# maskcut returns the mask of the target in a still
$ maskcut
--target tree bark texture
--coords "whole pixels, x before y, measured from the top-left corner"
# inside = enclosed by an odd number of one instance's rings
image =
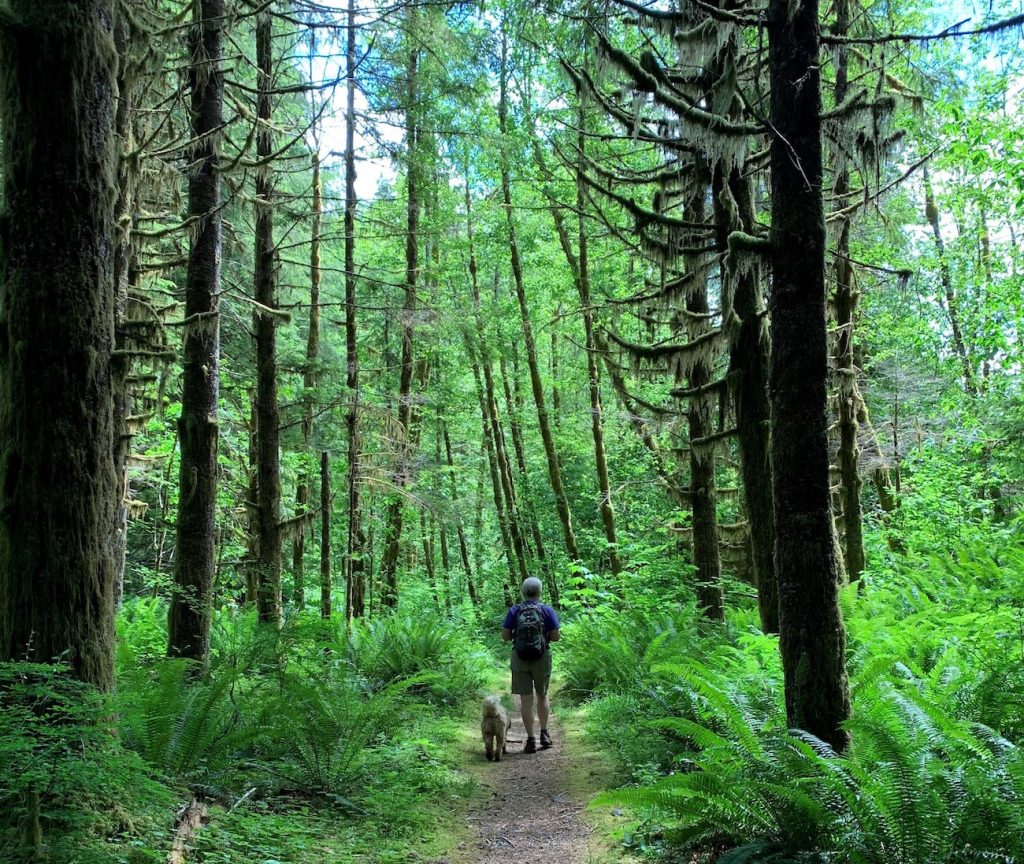
[[[365,536],[362,526],[360,472],[359,384],[358,332],[356,308],[355,247],[355,221],[357,206],[355,156],[356,31],[356,0],[348,0],[346,46],[346,123],[344,228],[345,294],[346,385],[350,395],[346,418],[348,464],[346,482],[347,506],[347,530],[344,574],[348,601],[346,611],[348,617],[362,617],[364,613],[365,582]]]
[[[772,417],[771,451],[776,522],[776,569],[779,590],[780,638],[788,722],[821,738],[841,752],[849,743],[848,733],[841,727],[851,711],[845,661],[845,632],[838,601],[838,567],[830,506],[828,434],[828,350],[826,329],[825,266],[826,241],[822,194],[820,45],[817,0],[805,0],[796,8],[787,0],[770,0],[768,9],[771,143],[771,242],[773,259],[771,389]]]
[[[312,154],[312,189],[310,263],[310,305],[305,362],[303,373],[303,403],[302,434],[305,451],[304,456],[308,456],[313,426],[314,391],[318,382],[317,366],[319,351],[320,327],[320,300],[321,268],[320,239],[322,219],[322,186],[319,151]],[[305,539],[307,520],[303,519],[297,527],[293,541],[293,602],[300,610],[304,604],[304,573]],[[296,517],[309,513],[311,502],[309,463],[304,463],[297,480],[296,499]]]
[[[467,580],[467,591],[474,607],[478,606],[479,600],[473,578],[473,570],[471,564],[461,507],[456,510],[456,526],[459,545],[460,560]],[[447,424],[442,424],[442,431],[446,466],[447,464],[451,499],[453,503],[458,501],[458,490],[451,443]]]
[[[509,381],[509,373],[504,355],[499,356],[499,367],[509,428],[511,434],[519,475],[520,487],[522,491],[520,511],[521,518],[526,524],[540,568],[545,578],[555,587],[550,571],[545,544],[537,520],[530,488],[529,477],[525,454],[525,444],[522,431],[522,400],[516,397],[517,393],[521,398],[517,380],[514,393]],[[557,606],[557,589],[552,595],[552,603]]]
[[[687,385],[692,394],[688,396],[686,411],[689,440],[690,496],[692,519],[692,546],[693,562],[697,569],[697,603],[705,615],[712,620],[725,620],[721,582],[721,565],[717,519],[716,442],[705,443],[715,432],[713,421],[713,393],[705,392],[714,377],[713,360],[698,353],[688,366]],[[706,270],[696,256],[687,256],[687,272],[694,275],[688,281],[684,299],[685,311],[683,326],[688,344],[694,344],[712,330],[707,317],[709,311]],[[694,223],[703,223],[705,219],[704,199],[708,183],[702,178],[686,209]],[[678,239],[684,247],[699,245],[700,239],[685,231]]]
[[[3,146],[3,191],[0,218],[0,627],[0,660],[66,661],[75,676],[104,690],[113,686],[115,560],[113,543],[117,490],[111,358],[114,335],[113,255],[116,154],[114,133],[116,60],[111,29],[112,11],[109,0],[13,0],[6,5],[0,36],[0,124]]]
[[[331,523],[332,509],[330,485],[330,471],[329,456],[327,451],[320,451],[320,473],[321,531],[320,554],[320,613],[322,618],[329,619],[332,613],[331,541]]]
[[[418,93],[417,78],[420,48],[413,46],[408,49],[406,75],[407,226],[406,233],[406,276],[401,320],[402,346],[396,426],[396,469],[394,483],[397,491],[389,502],[385,519],[384,548],[381,561],[382,605],[394,608],[398,601],[397,574],[405,503],[402,496],[410,479],[411,459],[409,444],[412,416],[412,389],[414,366],[415,313],[417,305],[417,283],[419,270],[420,172],[419,160]],[[417,8],[413,5],[408,12],[410,33],[416,33]]]
[[[256,341],[257,392],[256,396],[258,493],[257,500],[259,544],[257,569],[258,579],[257,601],[259,621],[277,623],[281,616],[281,561],[282,543],[280,521],[281,486],[279,452],[279,410],[277,388],[276,333],[277,278],[273,218],[273,167],[267,162],[273,153],[272,92],[274,88],[272,21],[270,14],[262,14],[256,25],[256,45],[258,76],[257,115],[257,159],[255,215],[255,299],[258,305],[254,313],[254,326]]]
[[[185,317],[189,322],[184,335],[181,418],[177,421],[180,451],[179,474],[179,499],[173,591],[168,615],[168,654],[205,661],[209,651],[212,587],[216,565],[215,556],[219,374],[219,304],[222,248],[221,193],[218,146],[222,119],[224,80],[220,66],[224,5],[223,0],[202,0],[194,6],[190,85],[191,91],[192,145],[188,176],[188,213],[196,223],[186,272]]]
[[[524,578],[525,569],[522,561],[516,554],[511,537],[508,514],[496,454],[492,421],[487,402],[473,338],[466,327],[464,331],[464,340],[473,375],[482,422],[482,438],[491,480],[494,506],[509,573],[508,583],[503,583],[505,594],[509,593],[509,586],[517,586]],[[480,572],[479,562],[476,572]]]
[[[836,318],[836,332],[834,354],[836,373],[838,423],[840,438],[837,458],[839,466],[845,563],[848,577],[851,581],[859,581],[865,565],[859,460],[857,405],[860,398],[857,385],[853,338],[854,318],[859,296],[850,259],[850,219],[844,215],[839,223],[836,241],[834,306]],[[849,89],[849,48],[839,44],[836,48],[836,77],[834,89],[835,105],[843,104]],[[850,176],[845,154],[837,152],[835,157],[833,195],[837,207],[843,208],[850,191]],[[850,15],[849,0],[837,0],[834,30],[837,35],[844,36],[848,33]]]
[[[769,436],[770,428],[770,407],[768,389],[771,341],[762,288],[762,267],[748,263],[727,275],[725,281],[732,281],[731,305],[737,321],[729,334],[729,378],[737,429],[744,502],[750,533],[751,556],[758,592],[759,614],[762,630],[767,633],[778,633],[778,595],[774,565],[775,528]],[[750,181],[740,170],[732,170],[727,179],[728,191],[719,173],[715,185],[715,217],[720,247],[725,250],[729,232],[738,229],[750,234],[755,230],[756,218]],[[721,204],[727,191],[736,205],[737,223],[731,223],[728,209]]]
[[[111,365],[115,398],[114,418],[117,425],[114,456],[119,492],[116,514],[115,545],[115,565],[116,571],[115,606],[120,608],[124,592],[124,573],[126,561],[130,482],[128,468],[132,431],[129,419],[132,401],[129,382],[132,366],[129,351],[122,351],[134,343],[130,328],[127,324],[130,288],[137,268],[137,244],[134,237],[140,203],[138,196],[139,160],[134,157],[135,142],[133,138],[139,71],[129,48],[133,35],[129,16],[121,14],[114,24],[115,48],[119,59],[116,85],[119,96],[115,113],[115,134],[119,145],[117,180],[117,196],[114,215],[117,232],[114,254],[115,326],[115,358]]]

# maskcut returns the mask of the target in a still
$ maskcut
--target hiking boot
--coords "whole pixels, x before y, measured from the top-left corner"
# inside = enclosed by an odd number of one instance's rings
[[[524,748],[523,752],[527,754],[532,754],[537,752],[536,739],[532,736],[528,736]]]
[[[547,729],[540,729],[540,748],[545,749],[551,747],[553,743]]]

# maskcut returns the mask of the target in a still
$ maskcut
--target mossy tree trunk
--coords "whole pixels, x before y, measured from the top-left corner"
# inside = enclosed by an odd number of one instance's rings
[[[349,392],[349,402],[346,414],[347,446],[347,530],[344,574],[347,594],[346,614],[349,618],[364,616],[365,578],[365,533],[362,527],[360,463],[358,330],[356,310],[355,245],[355,220],[357,206],[355,156],[355,104],[357,59],[356,54],[356,8],[354,0],[349,0],[347,15],[346,48],[346,129],[344,235],[345,289],[346,386]]]
[[[329,453],[325,450],[320,452],[320,499],[321,503],[320,514],[321,521],[320,544],[320,613],[322,618],[329,619],[332,613],[331,539],[332,506],[331,502]]]
[[[576,184],[578,227],[578,262],[576,283],[581,303],[585,335],[592,435],[600,499],[599,506],[611,570],[617,576],[622,568],[618,552],[618,544],[604,436],[603,415],[600,387],[600,367],[594,335],[595,323],[590,281],[589,254],[585,209],[587,204],[584,177],[586,153],[586,138],[587,118],[581,93],[580,97],[578,145],[579,157]]]
[[[320,303],[321,265],[320,242],[322,218],[322,185],[319,151],[314,151],[312,155],[312,189],[310,263],[310,303],[305,363],[303,373],[303,413],[301,430],[305,450],[303,454],[304,462],[297,481],[296,496],[296,515],[309,514],[311,506],[311,500],[309,451],[313,426],[314,392],[318,382],[318,365],[320,333]],[[306,527],[313,522],[304,520],[296,527],[293,543],[293,602],[297,608],[302,609],[304,602],[304,567]]]
[[[120,350],[128,347],[132,341],[128,319],[129,294],[137,272],[137,244],[134,237],[140,203],[138,195],[139,161],[133,152],[135,145],[133,130],[137,105],[139,71],[129,50],[133,35],[129,16],[121,15],[114,23],[115,46],[119,59],[116,85],[119,96],[115,116],[115,134],[119,146],[117,180],[117,195],[114,217],[117,228],[117,239],[114,251],[115,323],[115,344],[117,351],[112,367],[115,402],[114,415],[118,428],[115,435],[115,467],[119,487],[116,517],[115,550],[116,584],[115,592],[116,606],[120,607],[124,592],[124,573],[127,553],[128,505],[130,486],[128,463],[132,433],[128,417],[131,410],[131,388],[129,382],[132,367],[129,352]]]
[[[255,192],[255,265],[254,280],[256,307],[254,314],[257,383],[256,402],[257,426],[257,518],[259,541],[257,565],[257,604],[259,621],[276,624],[281,618],[281,569],[282,535],[280,523],[281,483],[279,453],[279,411],[277,386],[276,337],[277,276],[273,218],[273,166],[269,164],[273,149],[272,108],[274,72],[272,16],[262,13],[256,25],[257,86],[257,161]]]
[[[846,572],[850,581],[859,581],[865,566],[865,554],[863,534],[857,408],[860,397],[856,377],[853,334],[855,312],[859,298],[850,257],[851,218],[844,216],[840,219],[836,241],[834,306],[836,318],[834,358],[836,373],[838,427],[840,438],[837,457],[840,477],[843,537]],[[836,106],[843,103],[849,91],[849,48],[839,44],[836,48],[834,99]],[[850,192],[850,173],[846,163],[848,156],[837,152],[834,159],[836,172],[833,187],[835,207],[844,208]],[[837,0],[834,30],[837,35],[845,36],[849,28],[850,18],[849,0]]]
[[[736,419],[744,502],[750,533],[751,556],[757,585],[759,613],[762,630],[767,633],[778,633],[778,595],[774,562],[775,530],[769,438],[770,410],[768,383],[771,338],[765,312],[761,266],[749,262],[724,278],[732,278],[732,308],[738,320],[729,338],[729,363],[730,387]],[[720,166],[715,183],[715,220],[720,248],[725,249],[729,232],[738,229],[752,235],[757,225],[750,180],[741,171],[733,169],[724,180]],[[728,209],[721,205],[727,181],[728,191],[736,205],[736,223],[732,222]]]
[[[784,672],[785,698],[788,723],[811,733],[843,751],[850,740],[842,725],[851,711],[845,660],[845,633],[838,600],[838,563],[831,516],[828,439],[828,357],[825,286],[826,239],[822,193],[822,151],[819,10],[817,0],[805,0],[796,7],[788,0],[770,0],[768,9],[772,188],[771,205],[771,237],[773,277],[770,383],[772,410],[771,451],[776,524],[776,569],[779,591],[780,646]]]
[[[686,412],[689,441],[690,498],[692,517],[692,545],[693,561],[697,571],[697,602],[705,616],[713,620],[724,620],[717,511],[716,460],[717,440],[713,423],[713,393],[706,392],[714,377],[714,357],[696,351],[688,362],[687,385],[689,391]],[[684,298],[684,321],[682,325],[688,344],[693,345],[712,331],[709,316],[707,272],[696,255],[684,255],[688,273],[693,274],[688,280]],[[696,193],[687,201],[686,211],[694,223],[704,223],[706,217],[704,200],[710,179],[702,167],[698,172]],[[702,236],[684,230],[678,240],[683,247],[697,247]]]
[[[545,543],[536,516],[536,511],[529,480],[525,443],[522,429],[523,401],[518,379],[518,362],[514,359],[511,373],[503,353],[499,357],[499,369],[504,397],[505,406],[519,474],[519,484],[522,491],[520,511],[522,519],[532,541],[537,560],[544,577],[555,591],[551,594],[553,604],[557,606],[558,595],[555,582],[552,578]],[[514,343],[510,348],[513,358],[517,357]],[[509,379],[515,376],[511,384]]]
[[[111,363],[114,338],[113,250],[116,242],[114,216],[117,171],[114,126],[116,95],[112,11],[110,0],[12,0],[5,6],[0,38],[0,126],[3,144],[3,209],[0,215],[0,530],[0,658],[68,662],[74,675],[105,690],[113,686],[114,597],[115,583],[114,537],[117,482],[114,461],[115,429]]]
[[[479,600],[473,578],[473,569],[471,565],[469,551],[461,508],[457,508],[456,515],[456,526],[459,545],[460,560],[466,577],[467,590],[474,607],[479,606]],[[451,499],[453,503],[458,501],[458,487],[449,432],[446,424],[441,424],[447,472],[449,480]]]
[[[415,319],[419,265],[420,180],[419,145],[421,134],[419,126],[417,103],[420,96],[418,84],[419,46],[411,43],[407,55],[406,78],[406,184],[407,188],[406,265],[403,308],[401,317],[402,347],[397,404],[395,494],[391,496],[385,517],[384,544],[380,569],[382,585],[381,602],[383,606],[394,608],[398,601],[397,575],[405,504],[403,493],[410,480],[411,456],[409,445],[412,419],[412,389],[415,361],[414,353]],[[416,40],[418,11],[416,6],[410,6],[407,13],[409,40]]]
[[[212,588],[215,566],[215,552],[219,371],[219,302],[221,275],[221,185],[218,144],[222,122],[224,79],[220,66],[224,5],[223,0],[202,0],[194,6],[190,78],[192,130],[191,157],[188,169],[188,212],[195,225],[186,274],[185,316],[189,323],[184,336],[181,416],[177,425],[180,445],[179,500],[173,591],[168,616],[168,654],[205,662],[209,652]]]
[[[503,582],[503,590],[506,597],[511,597],[509,586],[517,586],[524,577],[524,566],[522,560],[517,555],[511,537],[508,514],[496,455],[493,425],[487,402],[476,346],[468,328],[464,328],[464,342],[473,375],[482,424],[482,439],[491,481],[494,506],[508,569],[509,578],[507,582]],[[478,528],[477,535],[479,552],[479,540],[481,533]],[[475,260],[471,257],[471,267],[475,267]],[[480,572],[480,562],[478,558],[477,572]]]

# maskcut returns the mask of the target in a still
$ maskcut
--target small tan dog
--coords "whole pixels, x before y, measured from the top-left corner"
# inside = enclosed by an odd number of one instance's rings
[[[481,731],[485,748],[485,754],[488,761],[500,761],[502,753],[507,752],[507,734],[511,724],[511,719],[508,712],[501,703],[501,697],[497,695],[490,695],[483,700],[481,726]]]

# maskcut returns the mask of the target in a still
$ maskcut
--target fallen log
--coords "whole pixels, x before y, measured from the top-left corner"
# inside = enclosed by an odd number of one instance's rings
[[[198,829],[207,818],[207,806],[193,796],[188,803],[179,811],[175,821],[174,839],[168,859],[168,864],[184,864],[188,847],[192,842]]]

